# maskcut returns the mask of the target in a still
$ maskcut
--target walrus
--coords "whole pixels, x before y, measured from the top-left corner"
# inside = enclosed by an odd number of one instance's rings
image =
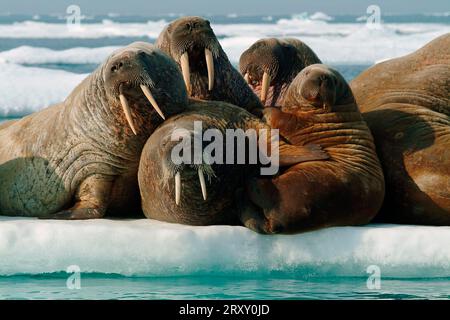
[[[188,100],[181,75],[172,59],[152,45],[141,42],[136,42],[115,52],[91,74],[78,85],[64,101],[23,118],[2,124],[0,131],[0,215],[27,216],[64,219],[80,219],[101,218],[107,213],[130,209],[135,200],[139,209],[139,194],[137,182],[137,171],[141,151],[149,136],[165,118],[182,111]]]
[[[361,111],[373,134],[386,179],[386,195],[385,202],[376,220],[380,222],[433,225],[450,225],[450,32],[437,38],[415,52],[402,57],[386,61],[369,68],[351,82],[351,87]]]
[[[331,226],[354,226],[368,223],[377,213],[382,203],[384,195],[384,182],[383,173],[376,152],[372,136],[360,113],[349,86],[338,72],[322,64],[315,64],[307,67],[299,73],[287,90],[284,103],[280,108],[266,108],[264,118],[270,126],[279,129],[281,134],[293,145],[318,144],[331,156],[328,160],[305,162],[291,166],[273,178],[258,177],[251,179],[247,186],[250,202],[245,210],[244,216],[249,226],[255,231],[266,234],[303,232]]]
[[[186,107],[186,111],[167,120],[152,134],[142,151],[138,174],[139,186],[141,194],[143,212],[149,218],[168,222],[192,225],[213,225],[218,224],[241,225],[240,212],[245,194],[244,188],[247,177],[259,173],[261,165],[267,164],[268,157],[263,162],[251,160],[252,156],[257,156],[257,149],[273,146],[270,137],[270,127],[259,119],[242,108],[227,103],[214,101],[196,101]],[[288,165],[295,163],[320,159],[327,159],[328,155],[318,145],[292,146],[280,139],[278,152],[275,148],[273,153],[269,152],[271,157],[278,153],[280,165]],[[174,162],[173,153],[177,154],[181,151],[174,150],[179,143],[179,137],[186,143],[186,148],[182,150],[183,155],[190,155],[191,159],[185,162]],[[228,134],[240,133],[248,133],[247,140],[236,138],[236,144],[229,146]],[[195,162],[195,139],[197,139],[200,157]],[[201,123],[201,128],[195,128],[196,123]],[[205,145],[204,140],[214,143]],[[239,149],[238,145],[246,148],[245,150]],[[230,155],[232,160],[226,161]],[[266,129],[265,133],[259,129]],[[251,129],[255,130],[253,135]]]
[[[180,18],[172,22],[162,31],[157,40],[156,45],[176,61],[182,73],[190,97],[195,99],[223,101],[243,108],[252,113],[259,115],[263,106],[257,97],[248,86],[242,76],[232,65],[228,59],[210,25],[209,21],[199,17],[190,16]]]
[[[265,38],[259,40],[253,44],[240,56],[239,67],[242,74],[255,93],[266,107],[273,107],[282,105],[284,96],[288,87],[299,72],[308,65],[322,63],[312,49],[303,42],[297,39],[291,38]]]

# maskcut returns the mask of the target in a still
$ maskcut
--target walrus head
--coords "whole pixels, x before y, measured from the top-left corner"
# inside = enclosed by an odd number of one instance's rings
[[[194,225],[227,224],[237,219],[233,209],[234,205],[234,196],[237,186],[243,185],[244,166],[217,164],[204,153],[206,146],[198,134],[202,132],[195,125],[195,121],[201,121],[204,130],[217,128],[219,117],[210,116],[195,109],[172,117],[154,132],[147,141],[141,154],[138,176],[142,207],[145,215],[149,218],[165,221]]]
[[[189,95],[191,92],[191,72],[208,75],[208,91],[213,90],[214,84],[214,61],[219,56],[221,49],[220,45],[210,25],[210,22],[200,17],[191,17],[187,16],[176,20],[170,23],[162,32],[157,41],[157,46],[162,50],[170,55],[179,64]]]
[[[254,91],[259,92],[261,102],[265,105],[270,89],[277,86],[289,85],[294,78],[304,67],[313,63],[320,63],[319,59],[310,48],[300,41],[296,39],[288,39],[266,38],[257,41],[241,54],[239,65],[239,69],[244,78]]]
[[[133,116],[133,110],[142,106],[139,102],[143,99],[147,100],[154,113],[164,120],[171,115],[181,112],[187,104],[187,95],[180,72],[174,62],[166,55],[153,45],[142,42],[135,42],[128,46],[113,52],[102,67],[102,73],[106,94],[112,105],[121,105],[126,119],[134,134],[137,134],[138,129],[135,123],[137,116]]]
[[[286,112],[293,111],[316,111],[319,113],[323,113],[339,111],[338,109],[340,105],[346,105],[355,104],[353,95],[350,88],[344,78],[335,70],[323,64],[315,64],[307,67],[298,74],[288,88],[282,110]]]

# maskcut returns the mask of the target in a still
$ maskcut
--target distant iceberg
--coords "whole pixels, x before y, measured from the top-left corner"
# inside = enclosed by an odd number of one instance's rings
[[[91,48],[83,48],[79,47],[62,50],[55,50],[44,48],[25,46],[21,46],[10,50],[0,52],[0,62],[7,62],[19,64],[58,64],[98,64],[104,61],[112,52],[120,47],[116,46]]]
[[[309,17],[312,20],[331,21],[335,19],[334,18],[322,12],[316,12]]]
[[[0,63],[0,117],[20,117],[25,115],[42,109],[49,105],[63,101],[69,94],[87,75],[70,73],[65,71],[31,67],[26,67],[10,63]]]
[[[262,236],[242,227],[222,226],[195,227],[164,223],[147,219],[131,220],[49,221],[25,218],[0,217],[0,275],[37,274],[63,272],[71,265],[79,266],[83,273],[109,273],[130,276],[171,276],[212,274],[217,275],[258,275],[273,274],[290,276],[323,277],[346,276],[367,276],[368,267],[375,265],[381,270],[381,277],[416,278],[450,277],[450,227],[403,226],[399,225],[372,225],[361,227],[337,227],[296,235]]]

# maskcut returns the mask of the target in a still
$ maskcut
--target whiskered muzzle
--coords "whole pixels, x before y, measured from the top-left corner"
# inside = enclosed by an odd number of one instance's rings
[[[132,131],[137,136],[137,132],[136,127],[133,120],[131,110],[128,101],[125,96],[123,92],[122,87],[120,87],[119,92],[119,97],[122,108],[126,119]],[[140,87],[143,93],[157,113],[160,115],[163,120],[165,120],[165,117],[163,113],[151,92],[149,87],[145,84],[141,84]]]

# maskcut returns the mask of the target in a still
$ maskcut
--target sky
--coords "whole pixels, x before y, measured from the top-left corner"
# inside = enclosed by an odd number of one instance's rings
[[[450,12],[450,0],[417,0],[413,1],[403,0],[273,0],[163,0],[156,1],[150,0],[0,0],[0,14],[41,14],[64,13],[69,5],[74,4],[81,8],[82,14],[89,15],[116,13],[124,15],[139,15],[148,16],[173,13],[194,14],[198,15],[205,14],[234,14],[249,15],[264,14],[271,15],[321,11],[331,15],[344,14],[365,14],[366,8],[372,4],[379,5],[383,13],[402,14]]]

